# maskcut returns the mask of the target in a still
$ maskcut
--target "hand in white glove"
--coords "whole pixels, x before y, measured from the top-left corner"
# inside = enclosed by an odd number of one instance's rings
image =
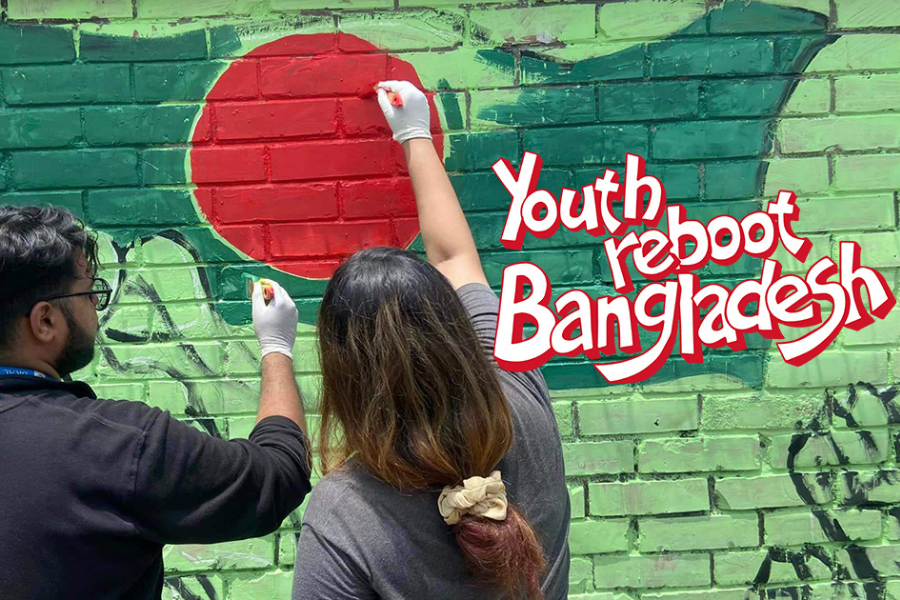
[[[267,306],[265,302],[262,287],[259,283],[254,283],[252,298],[252,314],[253,326],[260,345],[261,357],[274,352],[280,353],[292,358],[292,352],[296,337],[298,324],[298,310],[294,302],[283,288],[276,282],[269,280],[275,294]]]
[[[411,82],[391,80],[377,83],[377,90],[378,102],[392,130],[394,139],[401,143],[414,138],[422,138],[433,139],[430,130],[430,111],[427,98],[424,93],[415,87]],[[393,106],[388,96],[389,91],[398,94],[402,100],[402,106]]]

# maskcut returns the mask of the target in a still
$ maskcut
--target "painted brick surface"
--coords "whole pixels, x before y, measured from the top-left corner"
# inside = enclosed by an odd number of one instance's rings
[[[0,9],[0,204],[51,203],[72,210],[98,232],[107,278],[119,284],[101,333],[104,351],[81,375],[104,397],[145,401],[223,439],[246,437],[252,429],[259,390],[258,361],[243,276],[276,277],[297,300],[302,322],[294,364],[314,432],[319,381],[314,320],[325,282],[343,255],[370,244],[393,244],[422,252],[408,174],[373,102],[358,95],[381,78],[414,79],[429,92],[435,140],[472,227],[489,282],[497,289],[505,266],[525,259],[543,267],[558,294],[573,287],[609,294],[608,266],[595,237],[561,231],[549,239],[527,238],[521,254],[505,250],[498,240],[510,199],[489,168],[500,157],[517,165],[524,149],[543,157],[541,185],[552,192],[587,185],[605,167],[622,169],[626,152],[638,153],[690,216],[705,221],[724,212],[741,218],[784,189],[796,191],[802,216],[793,228],[814,240],[813,255],[834,255],[841,240],[861,243],[864,263],[879,268],[896,290],[900,278],[900,238],[897,209],[900,190],[900,8],[890,0],[637,0],[536,4],[449,0],[200,0],[74,1],[5,0]],[[641,384],[609,389],[583,359],[555,359],[543,367],[563,441],[572,510],[570,596],[584,600],[900,599],[900,489],[897,379],[900,368],[899,311],[861,332],[845,330],[823,354],[800,369],[785,365],[773,343],[758,337],[743,352],[711,351],[699,365],[672,358],[656,377]],[[165,599],[231,600],[288,598],[300,508],[274,536],[225,544],[167,547]],[[729,283],[760,274],[757,260],[701,272],[702,280]],[[809,265],[785,260],[785,271],[804,273]]]

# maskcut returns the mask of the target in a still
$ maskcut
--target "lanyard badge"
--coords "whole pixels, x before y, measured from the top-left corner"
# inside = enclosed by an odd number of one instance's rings
[[[43,373],[30,369],[11,367],[6,367],[0,366],[0,377],[5,376],[24,376],[50,380],[51,378]]]

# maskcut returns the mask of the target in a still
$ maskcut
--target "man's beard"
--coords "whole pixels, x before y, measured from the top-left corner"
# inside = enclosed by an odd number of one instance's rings
[[[65,345],[57,359],[55,367],[61,378],[65,377],[89,365],[93,360],[95,353],[95,339],[76,322],[67,307],[63,307],[62,312],[66,320],[69,330],[69,335]]]

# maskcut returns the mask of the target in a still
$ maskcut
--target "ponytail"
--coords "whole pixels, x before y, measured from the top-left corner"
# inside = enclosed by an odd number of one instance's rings
[[[453,527],[455,538],[462,551],[470,575],[480,583],[497,586],[506,592],[509,598],[526,598],[530,600],[544,600],[540,585],[541,577],[546,568],[546,562],[540,545],[531,526],[522,514],[510,505],[507,509],[506,519],[499,521],[467,514]]]
[[[545,568],[545,561],[541,547],[527,519],[508,503],[506,488],[499,471],[495,471],[487,478],[477,476],[466,479],[461,486],[445,486],[438,499],[438,508],[445,522],[454,529],[455,538],[462,551],[470,576],[480,583],[494,585],[505,591],[509,598],[526,598],[530,600],[544,600],[539,583]]]

